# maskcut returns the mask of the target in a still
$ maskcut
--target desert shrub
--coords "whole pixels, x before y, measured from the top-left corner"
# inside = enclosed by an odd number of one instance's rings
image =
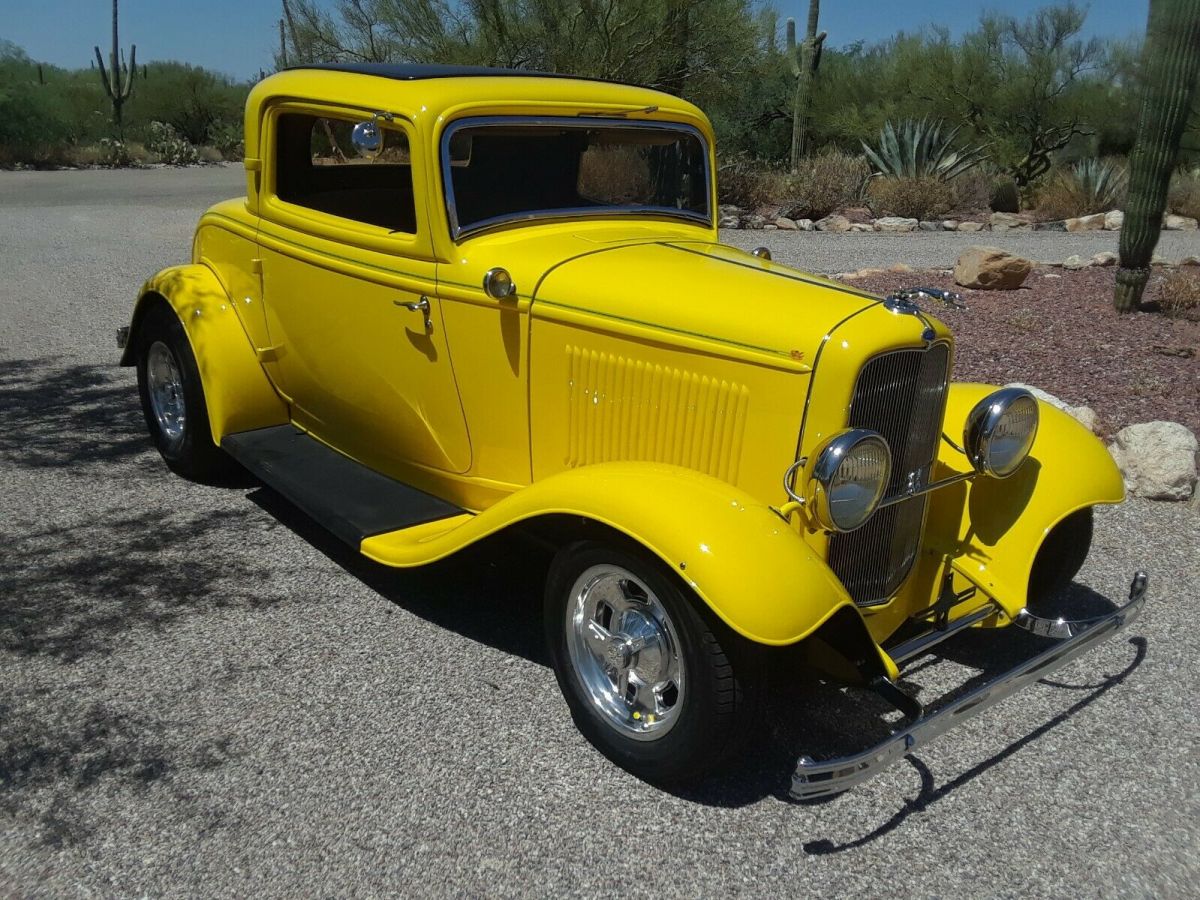
[[[897,127],[890,120],[885,123],[874,147],[863,140],[861,145],[876,172],[890,178],[932,178],[943,181],[949,181],[977,166],[986,158],[986,147],[979,145],[956,148],[954,142],[962,129],[962,125],[945,130],[942,120],[923,118],[902,120]]]
[[[155,121],[150,123],[146,130],[145,147],[158,157],[160,161],[169,165],[190,165],[200,162],[200,154],[195,146],[180,136],[170,124]]]
[[[106,167],[113,168],[127,167],[135,165],[134,158],[127,143],[116,138],[101,138],[98,144],[98,152],[95,158],[95,164]]]
[[[583,197],[602,198],[619,203],[638,203],[653,195],[653,188],[649,167],[641,158],[636,147],[618,147],[594,148],[581,155],[579,177],[579,192]]]
[[[733,205],[743,209],[753,210],[772,203],[779,197],[782,173],[759,161],[742,156],[735,156],[725,160],[718,168],[718,195],[720,203]]]
[[[845,207],[858,205],[862,202],[864,187],[870,174],[869,166],[864,158],[834,150],[823,152],[804,161],[796,173],[780,176],[778,199],[785,215],[794,218],[820,219]]]
[[[242,127],[240,123],[235,125],[225,124],[210,129],[210,144],[217,149],[226,161],[241,161],[244,156],[244,144]]]
[[[1164,277],[1159,288],[1158,303],[1163,313],[1171,317],[1200,321],[1200,272],[1194,271],[1197,267],[1180,267]]]
[[[1170,185],[1168,197],[1168,209],[1175,214],[1200,219],[1200,167],[1189,171],[1179,171],[1173,178]]]
[[[986,172],[975,169],[964,173],[946,182],[950,189],[952,211],[976,212],[988,209],[992,192],[993,176]]]
[[[1020,211],[1021,201],[1019,189],[1014,180],[1007,176],[1000,176],[993,179],[990,186],[989,208],[994,212],[1015,213]]]
[[[5,49],[0,41],[0,165],[28,164],[35,165],[57,165],[69,162],[66,145],[71,139],[70,111],[65,107],[60,96],[48,86],[38,82],[35,65],[19,51]]]
[[[867,193],[867,202],[873,214],[877,216],[892,215],[927,220],[941,217],[953,207],[953,189],[950,184],[933,177],[926,177],[876,178],[871,180]]]
[[[1128,179],[1125,167],[1115,160],[1100,160],[1093,158],[1083,160],[1067,169],[1059,171],[1050,177],[1038,192],[1035,209],[1040,219],[1047,220],[1061,219],[1108,211],[1123,206],[1127,194]]]

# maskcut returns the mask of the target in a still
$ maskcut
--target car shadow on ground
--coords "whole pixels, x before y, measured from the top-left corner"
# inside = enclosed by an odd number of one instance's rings
[[[492,537],[441,562],[408,571],[391,569],[373,563],[326,531],[280,495],[265,487],[251,492],[250,499],[350,574],[389,601],[430,622],[488,646],[549,666],[543,642],[542,591],[551,553],[539,545],[516,537]],[[859,751],[886,737],[901,719],[897,711],[872,692],[806,679],[790,655],[784,652],[773,659],[759,733],[748,736],[755,749],[752,760],[740,755],[736,767],[689,788],[663,788],[681,799],[710,806],[741,807],[772,797],[794,803],[788,793],[797,758],[802,752],[820,760]],[[1082,686],[1047,680],[1041,682],[1066,691],[1087,691],[1085,696],[1028,735],[949,782],[938,786],[918,755],[905,758],[922,775],[921,791],[915,799],[904,801],[894,816],[875,830],[843,845],[819,839],[805,846],[810,853],[830,853],[867,843],[900,826],[913,812],[919,812],[1017,752],[1121,683],[1145,659],[1146,641],[1135,637],[1136,656],[1122,672]],[[915,693],[921,672],[943,662],[958,662],[979,672],[941,700],[941,704],[1042,651],[1049,643],[1024,631],[1006,629],[999,633],[974,632],[951,639],[902,672],[902,686]],[[1077,617],[1095,616],[1114,608],[1110,600],[1075,583],[1054,602],[1056,612]],[[818,802],[837,803],[837,797]]]

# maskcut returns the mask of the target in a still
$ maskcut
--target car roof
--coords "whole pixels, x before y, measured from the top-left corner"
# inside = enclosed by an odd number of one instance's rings
[[[356,62],[306,63],[288,67],[284,71],[305,70],[322,70],[352,73],[405,81],[465,77],[500,77],[551,78],[641,87],[630,83],[600,78],[544,71],[468,65],[388,63]]]

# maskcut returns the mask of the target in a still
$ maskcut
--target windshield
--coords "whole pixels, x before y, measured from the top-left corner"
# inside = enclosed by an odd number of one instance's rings
[[[710,183],[707,148],[699,132],[692,127],[665,123],[633,123],[591,119],[497,119],[467,119],[451,127],[443,138],[442,158],[451,226],[455,236],[511,220],[560,216],[594,216],[631,213],[679,217],[710,224]]]

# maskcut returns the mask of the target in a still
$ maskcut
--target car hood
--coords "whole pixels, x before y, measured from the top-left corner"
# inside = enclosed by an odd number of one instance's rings
[[[725,245],[705,241],[666,239],[592,248],[549,266],[539,277],[533,293],[533,315],[556,309],[608,318],[788,360],[791,366],[811,364],[824,337],[842,322],[878,302],[878,298],[835,282],[766,261]]]

